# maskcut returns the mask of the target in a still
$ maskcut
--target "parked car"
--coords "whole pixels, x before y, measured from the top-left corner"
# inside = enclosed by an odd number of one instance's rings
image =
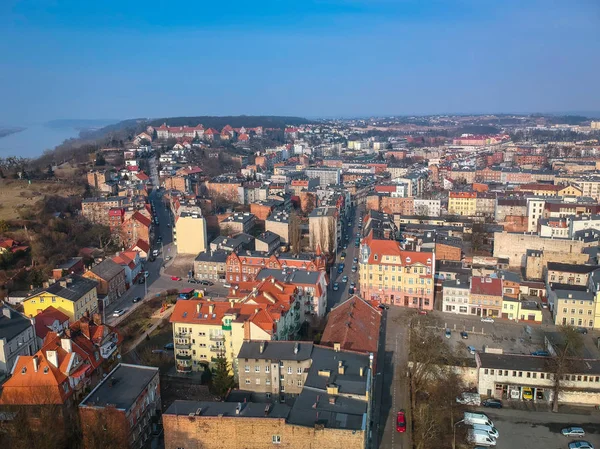
[[[590,443],[586,441],[575,441],[577,442],[573,442],[569,443],[569,449],[594,449],[594,446]]]
[[[468,339],[468,333],[465,331],[461,331],[460,334],[461,338],[464,339]]]
[[[191,278],[186,281],[189,283],[195,284],[199,284],[202,282]]]
[[[386,310],[389,309],[389,305],[381,303],[377,306],[381,309],[382,309]]]
[[[225,283],[222,285],[226,288],[231,288],[231,284],[229,283]]]
[[[347,283],[348,279],[348,278],[345,274],[342,278],[342,282],[345,283]]]
[[[173,258],[170,256],[166,256],[165,259],[167,261],[171,260]]]
[[[494,319],[491,317],[483,317],[482,319],[481,317],[481,322],[490,323],[494,323]]]
[[[122,316],[125,312],[127,310],[123,309],[115,309],[117,310],[113,311],[113,317],[118,317]]]
[[[142,298],[138,296],[138,297],[133,298],[132,302],[135,303],[139,302],[143,299]]]
[[[174,343],[170,342],[172,343],[168,343],[164,345],[164,349],[169,350],[174,350]]]
[[[467,349],[471,355],[473,355],[477,352],[476,351],[475,347],[472,346],[468,346]]]
[[[417,312],[421,315],[427,315],[428,312],[425,310],[421,309]]]
[[[541,356],[546,357],[550,356],[550,355],[548,351],[540,350],[538,351],[532,352],[531,355],[536,356]]]
[[[482,404],[484,407],[495,408],[502,408],[503,406],[502,401],[497,399],[487,399],[483,401]]]
[[[351,270],[354,274],[357,270],[357,269],[356,265],[353,265]]]
[[[400,411],[397,413],[397,417],[396,428],[397,432],[404,433],[406,430],[406,420],[404,411]]]
[[[561,430],[561,433],[565,436],[574,437],[572,436],[581,437],[585,436],[585,432],[583,428],[579,427],[569,427]]]
[[[210,281],[206,280],[202,280],[198,281],[199,283],[199,284],[203,285],[210,286],[214,285],[214,283]]]
[[[451,330],[448,328],[446,328],[445,333],[445,337],[449,339],[450,337],[451,339]]]
[[[143,277],[139,279],[138,284],[144,284],[145,282],[145,278]]]
[[[339,285],[338,283],[334,283],[333,285],[333,289],[334,291],[338,291],[339,289]]]
[[[176,281],[180,281],[183,280],[179,277],[175,276],[171,276],[171,280]]]
[[[353,287],[349,287],[348,291],[349,295],[353,295],[355,292],[355,288]]]
[[[522,392],[522,399],[528,401],[533,400],[533,390],[529,387],[523,387]]]
[[[358,258],[356,257],[353,258],[353,263],[356,264],[358,263]]]
[[[581,327],[577,327],[576,330],[579,333],[583,334],[587,334],[588,332],[589,331],[585,328]]]
[[[340,256],[340,260],[343,260],[341,261],[345,260],[346,254],[345,252],[342,252]]]

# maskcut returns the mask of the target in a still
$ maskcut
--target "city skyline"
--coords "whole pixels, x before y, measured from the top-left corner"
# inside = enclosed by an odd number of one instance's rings
[[[465,0],[449,2],[385,1],[335,1],[230,3],[226,9],[219,5],[182,2],[167,8],[155,2],[104,3],[87,5],[76,2],[47,2],[10,1],[0,6],[0,21],[4,37],[0,46],[5,56],[1,65],[6,92],[5,107],[0,108],[0,122],[10,124],[66,118],[116,117],[121,118],[208,115],[292,115],[308,117],[346,117],[459,113],[596,111],[600,96],[592,88],[600,63],[588,57],[600,51],[600,33],[596,28],[600,7],[592,1],[560,2],[530,1],[526,6],[512,0],[499,6]]]

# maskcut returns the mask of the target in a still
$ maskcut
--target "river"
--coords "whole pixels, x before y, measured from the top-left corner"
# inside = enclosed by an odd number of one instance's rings
[[[47,149],[52,149],[67,139],[79,136],[79,131],[71,127],[53,127],[42,124],[34,124],[19,132],[0,138],[0,158],[4,158],[12,156],[17,156],[29,158],[34,158],[40,156]]]

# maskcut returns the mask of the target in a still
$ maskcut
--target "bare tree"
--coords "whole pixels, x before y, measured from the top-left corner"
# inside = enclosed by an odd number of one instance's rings
[[[428,403],[424,402],[413,408],[414,437],[415,449],[424,449],[430,447],[430,443],[434,443],[438,438],[440,430],[436,417],[436,410],[432,407]]]
[[[558,342],[555,346],[556,355],[548,359],[548,366],[549,370],[553,375],[554,382],[553,389],[552,412],[558,412],[558,408],[559,396],[563,389],[562,381],[565,375],[577,370],[582,361],[579,359],[583,346],[583,339],[581,334],[574,327],[568,326],[561,326],[558,331],[562,341]]]
[[[113,406],[108,406],[103,409],[88,409],[84,408],[80,409],[81,424],[85,449],[102,449],[112,447],[116,448],[118,447],[125,448],[129,446],[129,441],[125,415]]]
[[[298,254],[301,250],[300,246],[301,238],[300,219],[296,211],[292,210],[290,214],[289,221],[289,243],[293,254]]]

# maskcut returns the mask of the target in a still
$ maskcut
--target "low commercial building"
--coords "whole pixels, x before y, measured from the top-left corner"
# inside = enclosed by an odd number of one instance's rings
[[[79,413],[82,426],[82,436],[84,447],[89,448],[95,447],[97,439],[95,435],[99,428],[111,433],[113,447],[126,448],[142,448],[148,445],[153,433],[160,429],[161,402],[159,372],[158,368],[138,365],[119,364],[90,393],[79,405]]]
[[[255,250],[263,252],[267,254],[273,253],[280,245],[280,237],[276,234],[270,231],[266,231],[258,235],[255,239]]]
[[[501,317],[503,295],[502,284],[502,280],[497,278],[473,276],[471,280],[471,286],[469,302],[470,314],[485,317]]]
[[[501,354],[477,352],[475,356],[478,368],[478,391],[482,396],[500,399],[517,400],[529,400],[542,403],[551,403],[554,396],[555,374],[551,372],[549,358],[529,355]],[[584,359],[572,360],[572,367],[569,372],[565,373],[561,382],[562,387],[559,396],[559,403],[568,404],[584,404],[595,405],[600,402],[600,360]],[[526,390],[528,395],[524,396]]]

